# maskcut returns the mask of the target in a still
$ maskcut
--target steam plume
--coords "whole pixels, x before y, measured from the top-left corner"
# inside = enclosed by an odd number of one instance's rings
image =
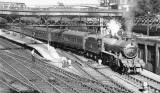
[[[131,31],[132,33],[132,29],[134,25],[135,11],[137,11],[138,7],[137,9],[137,4],[138,0],[133,0],[135,1],[131,0],[133,1],[129,3],[130,4],[125,6],[126,10],[125,12],[124,10],[124,14],[123,14],[125,19],[125,23],[126,31],[130,33]]]

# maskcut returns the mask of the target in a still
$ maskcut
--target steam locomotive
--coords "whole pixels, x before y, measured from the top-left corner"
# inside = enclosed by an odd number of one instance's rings
[[[53,29],[49,28],[48,30],[51,31],[50,37],[51,41],[51,42],[55,47],[59,47],[67,49],[76,50],[78,53],[86,56],[96,60],[100,59],[102,60],[102,64],[108,65],[115,71],[117,71],[123,73],[132,73],[132,72],[136,73],[143,69],[145,65],[144,61],[142,59],[138,58],[138,48],[136,43],[131,36],[127,35],[123,36],[124,34],[119,38],[112,37],[109,35],[102,36],[94,33],[88,32],[82,32],[69,30],[65,30]],[[48,33],[46,28],[38,27],[35,28],[31,27],[23,27],[22,30],[17,30],[17,28],[16,27],[12,27],[11,30],[20,31],[22,32],[19,32],[25,35],[35,37],[35,38],[40,40],[47,41],[48,39]]]

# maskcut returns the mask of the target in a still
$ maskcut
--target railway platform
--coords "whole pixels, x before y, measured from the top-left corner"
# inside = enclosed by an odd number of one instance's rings
[[[63,68],[63,59],[66,59],[63,57],[59,56],[54,47],[51,46],[50,45],[48,50],[48,44],[44,44],[44,43],[38,40],[32,39],[34,38],[27,37],[21,38],[20,34],[17,34],[15,37],[12,33],[8,34],[7,34],[3,32],[0,30],[0,36],[4,37],[15,42],[19,42],[18,43],[26,45],[33,48],[34,49],[36,49],[44,58],[44,60],[48,60],[49,64],[51,64],[61,68],[72,73],[79,75],[81,75],[81,74],[77,69],[72,66]],[[37,43],[38,44],[33,44],[33,43]]]
[[[138,37],[136,41],[137,41],[139,49],[139,57],[143,59],[145,61],[146,65],[145,69],[146,69],[152,72],[160,75],[160,37],[158,36],[151,36],[141,35],[137,35],[137,37]]]
[[[155,74],[152,72],[145,70],[144,70],[140,73],[143,75],[147,77],[157,81],[158,82],[160,82],[160,76],[156,74]]]

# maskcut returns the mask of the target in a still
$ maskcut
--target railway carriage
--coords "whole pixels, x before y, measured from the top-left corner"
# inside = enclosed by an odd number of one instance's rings
[[[37,38],[42,40],[46,40],[47,42],[48,38],[48,31],[47,33],[46,28],[38,27],[34,28],[35,30],[33,32],[33,36]],[[49,30],[51,30],[50,28]]]
[[[84,49],[85,48],[84,44],[85,42],[85,38],[88,34],[88,32],[83,32],[71,31],[68,31],[64,32],[62,37],[63,39],[63,43],[68,46],[72,46],[73,48],[80,49]]]
[[[52,31],[52,39],[53,43],[57,44],[55,45],[59,44],[60,46],[64,46],[76,49],[80,51],[84,50],[85,45],[84,47],[85,38],[88,34],[88,32],[78,32],[70,30],[68,31]]]

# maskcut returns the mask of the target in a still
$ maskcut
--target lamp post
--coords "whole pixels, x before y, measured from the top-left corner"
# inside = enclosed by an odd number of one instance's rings
[[[147,23],[147,34],[149,37],[149,29],[150,31],[149,20]],[[150,12],[148,12],[147,18],[149,19]]]

